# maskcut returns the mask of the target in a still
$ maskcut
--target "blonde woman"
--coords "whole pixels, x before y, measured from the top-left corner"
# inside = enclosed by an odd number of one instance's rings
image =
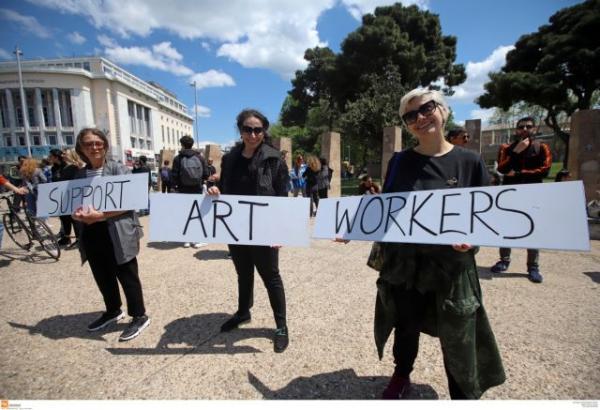
[[[303,177],[306,181],[306,192],[310,199],[310,217],[315,216],[318,206],[319,201],[318,184],[319,178],[319,174],[321,170],[321,164],[320,159],[313,155],[309,155],[306,160],[307,168],[305,172]]]
[[[19,171],[22,181],[23,186],[27,188],[28,192],[26,195],[26,205],[29,212],[35,215],[36,213],[36,205],[38,185],[41,183],[46,183],[47,181],[43,171],[39,166],[39,162],[32,158],[25,158],[20,166]]]

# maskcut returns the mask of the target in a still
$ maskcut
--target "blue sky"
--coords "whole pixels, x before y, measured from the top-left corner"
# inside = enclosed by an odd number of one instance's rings
[[[199,140],[221,143],[228,143],[238,138],[234,125],[236,115],[242,108],[253,107],[263,111],[272,122],[276,122],[295,70],[304,67],[303,52],[307,48],[326,44],[336,52],[347,34],[359,27],[361,15],[373,11],[376,6],[393,4],[393,1],[369,0],[267,0],[260,1],[114,0],[93,1],[63,0],[5,0],[0,3],[0,60],[12,59],[15,43],[23,50],[26,59],[94,55],[105,56],[142,79],[156,81],[175,93],[189,108],[194,106],[194,93],[189,81],[196,79],[198,86]],[[457,36],[457,62],[465,64],[468,78],[456,91],[450,102],[458,121],[473,118],[486,118],[490,111],[483,111],[472,101],[480,94],[488,72],[498,70],[504,63],[506,54],[521,35],[536,31],[539,26],[547,23],[550,16],[562,8],[579,3],[571,0],[410,0],[402,3],[418,5],[440,16],[443,34]]]

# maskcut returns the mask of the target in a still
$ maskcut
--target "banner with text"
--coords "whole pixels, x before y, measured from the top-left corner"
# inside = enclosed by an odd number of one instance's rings
[[[37,215],[42,217],[49,216],[70,215],[78,208],[82,206],[91,206],[98,210],[106,211],[148,209],[148,174],[143,174],[128,174],[96,177],[51,183],[39,184],[37,202]]]
[[[422,191],[326,199],[320,201],[313,237],[318,238],[340,238],[358,240],[439,244],[453,244],[468,243],[474,245],[525,248],[537,248],[571,250],[590,250],[590,244],[583,185],[581,181],[516,185]]]
[[[309,210],[309,199],[285,197],[224,195],[215,196],[196,194],[156,194],[150,196],[151,207],[150,222],[150,241],[195,242],[224,243],[229,244],[309,246],[310,236],[308,228]]]

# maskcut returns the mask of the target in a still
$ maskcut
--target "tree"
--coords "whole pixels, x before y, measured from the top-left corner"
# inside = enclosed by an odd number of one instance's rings
[[[508,53],[505,66],[498,72],[490,74],[490,81],[484,85],[486,92],[475,101],[483,108],[499,107],[506,111],[517,102],[523,102],[543,107],[546,111],[544,121],[565,144],[566,151],[563,163],[567,168],[569,134],[560,128],[560,113],[569,117],[577,110],[590,108],[593,100],[594,92],[600,88],[600,39],[597,34],[597,29],[600,25],[600,0],[589,0],[578,5],[560,10],[550,18],[550,24],[542,26],[534,33],[522,36],[515,45],[515,49]]]

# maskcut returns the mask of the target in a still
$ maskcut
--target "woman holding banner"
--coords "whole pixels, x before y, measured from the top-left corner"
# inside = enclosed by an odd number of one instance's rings
[[[254,109],[246,109],[237,115],[237,125],[242,141],[234,147],[222,158],[221,175],[218,185],[208,188],[208,194],[212,195],[225,194],[238,195],[287,196],[287,189],[289,178],[287,167],[281,159],[279,151],[272,147],[268,133],[269,121],[264,115]],[[254,267],[264,281],[277,326],[274,336],[274,351],[278,353],[283,352],[288,346],[288,332],[286,320],[286,305],[284,288],[278,267],[278,246],[229,245],[230,252],[238,277],[238,311],[220,327],[222,332],[231,331],[243,323],[249,322],[251,318],[250,310],[253,304]]]
[[[87,327],[89,332],[97,331],[124,317],[118,283],[122,286],[126,298],[128,314],[133,318],[129,325],[119,337],[119,341],[127,341],[136,337],[150,324],[150,318],[146,315],[141,284],[138,273],[137,255],[139,251],[139,241],[142,235],[141,226],[134,211],[101,211],[88,207],[79,207],[72,216],[81,225],[79,233],[79,248],[83,262],[88,261],[95,280],[104,300],[106,311]],[[77,170],[75,178],[84,178],[125,174],[131,172],[123,165],[106,158],[110,143],[102,130],[91,128],[84,128],[78,135],[76,141],[76,151],[86,164],[85,168]]]
[[[478,399],[488,388],[504,383],[505,376],[499,352],[483,306],[475,259],[476,249],[466,243],[454,246],[401,243],[382,243],[375,318],[375,337],[380,359],[389,336],[394,329],[393,355],[396,367],[391,381],[383,393],[383,399],[405,398],[410,388],[410,376],[418,351],[420,331],[440,339],[451,399]],[[418,146],[395,154],[389,162],[383,189],[383,193],[470,187],[488,185],[488,174],[481,158],[475,153],[453,145],[444,139],[444,127],[450,111],[440,92],[415,88],[401,99],[399,114],[407,128],[418,140]]]

